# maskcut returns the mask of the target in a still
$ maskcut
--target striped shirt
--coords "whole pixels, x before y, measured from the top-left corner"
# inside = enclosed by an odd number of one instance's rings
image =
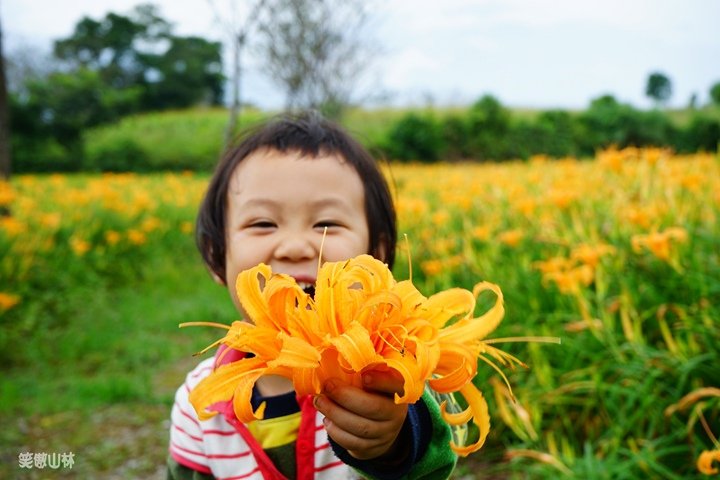
[[[187,375],[185,383],[177,392],[171,414],[170,455],[179,464],[199,472],[211,475],[218,479],[233,480],[245,479],[250,480],[285,479],[245,425],[237,421],[232,410],[232,402],[228,402],[221,413],[205,421],[200,421],[188,399],[189,393],[200,381],[211,373],[215,365],[215,357],[203,361]],[[323,416],[313,408],[311,396],[297,398],[300,411],[300,420],[295,448],[298,479],[347,479],[360,478],[356,472],[335,456],[323,424]]]

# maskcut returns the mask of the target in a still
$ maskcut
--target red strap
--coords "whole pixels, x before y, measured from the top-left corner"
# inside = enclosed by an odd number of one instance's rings
[[[311,394],[296,398],[301,410],[301,421],[299,427],[298,436],[296,442],[296,454],[297,476],[298,480],[313,480],[315,471],[315,433],[316,411],[313,404],[313,400]]]
[[[287,480],[287,478],[280,473],[255,438],[254,438],[245,425],[238,421],[233,414],[232,418],[225,417],[235,428],[243,438],[251,450],[261,472],[265,480]]]
[[[311,394],[296,398],[301,412],[301,417],[296,444],[296,475],[298,480],[313,480],[315,472],[315,433],[316,411],[314,407]],[[277,469],[255,438],[251,434],[245,425],[238,421],[233,409],[233,399],[213,404],[208,410],[212,410],[220,412],[243,438],[252,452],[258,464],[260,470],[265,480],[288,480]],[[245,352],[232,349],[222,344],[216,354],[216,368],[222,365],[245,358]],[[227,348],[230,351],[224,352]]]

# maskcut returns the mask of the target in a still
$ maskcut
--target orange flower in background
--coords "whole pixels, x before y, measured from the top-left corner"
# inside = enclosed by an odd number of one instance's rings
[[[1,292],[0,293],[0,312],[6,311],[12,308],[17,305],[20,301],[20,297],[17,295]]]
[[[534,262],[532,266],[542,272],[542,278],[544,283],[555,283],[561,293],[567,294],[578,293],[582,287],[586,287],[594,281],[595,275],[594,267],[587,263],[577,263],[577,255],[572,258],[558,257],[553,257],[547,260]]]
[[[7,181],[0,179],[0,207],[4,207],[8,206],[12,204],[15,198],[15,194],[11,186]]]
[[[440,274],[443,270],[443,261],[435,259],[432,259],[421,262],[421,269],[426,276],[432,276]]]
[[[498,235],[498,241],[502,243],[511,247],[517,247],[520,243],[524,237],[524,232],[519,229],[514,229],[501,232]]]
[[[677,402],[667,407],[664,411],[664,416],[670,416],[679,411],[683,411],[696,404],[696,408],[688,423],[688,431],[691,430],[690,425],[694,423],[695,419],[699,419],[701,424],[710,438],[717,447],[713,450],[707,450],[702,452],[697,459],[696,466],[700,472],[707,475],[711,475],[720,473],[718,468],[713,466],[713,462],[720,462],[720,444],[710,429],[703,413],[703,404],[699,401],[709,397],[720,397],[720,388],[712,387],[701,387],[685,395]]]
[[[659,259],[666,261],[670,260],[671,254],[671,247],[673,243],[682,243],[686,242],[688,236],[686,230],[680,227],[672,227],[660,232],[653,232],[646,235],[634,235],[631,240],[633,251],[638,254],[644,249],[648,250]]]
[[[602,257],[608,255],[613,255],[616,250],[613,246],[601,243],[596,245],[584,244],[580,244],[573,249],[570,255],[571,259],[578,261],[593,268],[597,267]]]
[[[484,241],[489,239],[491,235],[492,231],[490,226],[486,225],[481,225],[483,226],[478,226],[474,227],[471,231],[471,236],[475,239]]]
[[[180,224],[180,231],[185,234],[189,234],[193,233],[194,229],[194,225],[193,223],[188,221],[185,221]]]
[[[104,235],[105,239],[109,246],[110,245],[116,245],[121,239],[121,234],[118,232],[114,230],[107,230]]]
[[[147,236],[145,232],[134,228],[127,231],[127,234],[129,242],[134,245],[144,245],[147,241]]]
[[[700,455],[697,460],[697,467],[700,472],[706,475],[711,475],[720,473],[720,470],[712,465],[714,461],[720,463],[720,449],[709,451],[703,451]]]
[[[90,243],[86,240],[74,234],[69,241],[70,246],[73,252],[78,256],[82,256],[88,252],[92,247]]]
[[[472,291],[456,288],[443,291],[428,298],[422,295],[409,280],[396,282],[387,266],[369,255],[362,255],[346,261],[325,263],[319,270],[314,298],[305,293],[290,276],[272,273],[270,266],[261,264],[238,275],[236,286],[243,307],[252,323],[237,320],[230,326],[199,322],[181,325],[210,325],[228,329],[227,335],[211,346],[221,343],[231,348],[252,353],[251,357],[220,366],[191,392],[190,399],[201,420],[215,415],[205,409],[215,403],[232,399],[236,416],[244,423],[263,418],[264,404],[254,413],[249,401],[254,384],[262,375],[275,374],[291,379],[298,395],[319,395],[326,380],[334,377],[356,386],[362,386],[362,373],[379,368],[389,368],[399,373],[405,381],[403,395],[395,395],[395,403],[414,403],[421,397],[426,385],[439,394],[459,392],[469,405],[463,412],[451,413],[441,404],[442,416],[449,425],[457,427],[473,421],[480,433],[477,441],[468,445],[450,444],[454,451],[464,456],[481,448],[489,432],[490,422],[487,404],[481,392],[472,382],[480,359],[496,368],[493,359],[505,366],[523,363],[489,344],[493,342],[484,339],[497,327],[504,315],[503,296],[498,286],[487,282],[478,283]],[[484,291],[492,291],[496,297],[494,305],[480,317],[473,317],[477,297]]]
[[[27,225],[13,217],[5,216],[0,216],[0,230],[4,231],[8,236],[12,237],[17,236],[27,231]]]
[[[561,293],[574,293],[579,291],[581,287],[587,287],[594,281],[594,270],[588,265],[583,264],[563,271],[557,271],[548,273],[543,275],[543,279],[547,281],[551,281],[555,283]]]

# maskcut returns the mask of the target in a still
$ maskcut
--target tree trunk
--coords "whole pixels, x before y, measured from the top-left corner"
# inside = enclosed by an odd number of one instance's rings
[[[9,105],[7,89],[7,84],[5,72],[5,66],[2,42],[2,26],[0,21],[0,180],[8,181],[10,177],[11,167],[10,132],[9,131]]]
[[[228,122],[226,126],[224,138],[224,146],[222,154],[228,149],[235,135],[240,115],[241,103],[240,93],[241,75],[241,63],[240,58],[245,39],[244,33],[241,33],[236,36],[233,47],[233,58],[234,60],[232,82],[232,95],[230,112]]]

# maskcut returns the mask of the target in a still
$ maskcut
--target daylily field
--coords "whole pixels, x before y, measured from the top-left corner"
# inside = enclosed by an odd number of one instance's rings
[[[672,479],[703,478],[720,468],[720,157],[714,154],[679,156],[660,149],[605,150],[591,160],[535,158],[526,163],[478,164],[393,165],[387,169],[397,200],[401,237],[394,276],[397,281],[408,279],[426,296],[454,287],[469,289],[483,280],[500,286],[505,301],[505,317],[489,338],[507,339],[493,344],[528,365],[497,370],[481,361],[474,382],[489,405],[490,431],[483,448],[458,462],[457,478],[649,478]],[[182,322],[215,322],[229,325],[237,317],[225,290],[213,284],[194,248],[193,221],[208,175],[150,174],[14,176],[9,184],[0,182],[0,205],[12,213],[0,218],[0,424],[0,478],[163,478],[169,410],[174,388],[197,360],[191,355],[218,338],[216,329],[177,328]],[[72,470],[20,469],[19,454],[71,452],[76,456]],[[491,308],[497,297],[479,295],[477,315]],[[525,337],[559,337],[561,344],[535,342]]]

